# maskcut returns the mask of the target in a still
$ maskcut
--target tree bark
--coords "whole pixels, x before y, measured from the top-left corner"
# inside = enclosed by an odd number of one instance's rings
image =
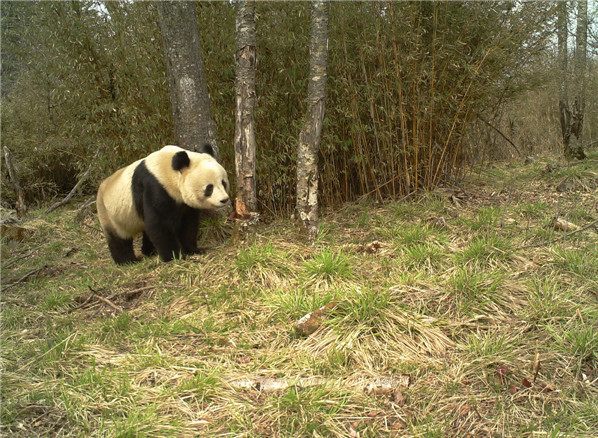
[[[243,218],[257,212],[257,203],[255,173],[255,162],[256,144],[254,130],[254,111],[256,95],[255,91],[256,59],[255,2],[242,0],[237,4],[236,29],[236,118],[234,143],[237,187],[237,193],[235,208],[237,215]]]
[[[26,206],[24,194],[12,161],[12,156],[9,150],[6,146],[2,146],[4,158],[9,179],[13,186],[17,197],[15,208],[18,216],[21,217],[26,211]]]
[[[328,37],[328,1],[314,1],[312,5],[310,55],[310,66],[307,105],[307,111],[303,127],[300,133],[297,157],[297,196],[296,207],[299,218],[308,230],[312,238],[317,234],[318,210],[318,185],[319,179],[318,156],[325,106],[327,71]]]
[[[568,58],[568,50],[567,41],[568,37],[567,14],[567,1],[558,2],[557,11],[557,28],[558,50],[558,60],[560,81],[559,82],[559,112],[562,138],[565,156],[567,155],[569,147],[570,129],[570,112],[568,106],[568,68],[567,64]]]
[[[572,156],[578,159],[585,159],[586,155],[583,148],[583,127],[585,108],[586,73],[587,59],[587,27],[588,23],[587,12],[587,0],[577,0],[576,47],[574,65],[574,88],[575,92],[572,106],[571,127],[571,132],[572,136],[570,145]]]
[[[560,76],[559,99],[559,112],[564,154],[566,158],[586,159],[586,155],[583,149],[582,136],[585,105],[585,90],[587,34],[587,0],[578,0],[577,28],[576,33],[576,47],[574,65],[573,80],[574,100],[571,106],[569,100],[569,82],[570,78],[568,64],[568,3],[566,0],[558,3],[557,30],[559,70]]]
[[[204,75],[199,33],[196,12],[196,2],[186,1],[156,1],[166,60],[175,135],[179,146],[189,150],[203,152],[206,144],[211,145],[217,157],[219,156],[216,127],[211,114],[210,100]]]

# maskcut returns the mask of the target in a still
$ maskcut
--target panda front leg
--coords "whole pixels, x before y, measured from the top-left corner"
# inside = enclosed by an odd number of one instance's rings
[[[145,231],[143,233],[141,250],[143,255],[148,257],[156,254],[156,250],[151,240]]]
[[[195,254],[202,254],[206,251],[197,247],[197,242],[199,223],[199,210],[185,206],[181,218],[178,231],[178,235],[182,248],[183,253],[188,255]]]
[[[182,254],[182,249],[176,231],[175,223],[167,217],[162,217],[154,211],[150,210],[145,212],[145,232],[153,245],[162,261],[167,262],[177,258],[181,258]]]

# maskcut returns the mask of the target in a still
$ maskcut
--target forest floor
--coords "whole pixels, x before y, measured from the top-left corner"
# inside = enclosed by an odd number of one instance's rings
[[[364,200],[325,214],[317,242],[308,245],[302,231],[285,220],[259,225],[252,234],[218,239],[228,229],[212,224],[212,249],[205,255],[165,264],[152,257],[130,267],[113,265],[94,214],[77,219],[76,205],[48,214],[36,211],[27,225],[33,232],[23,241],[2,243],[2,432],[7,435],[156,436],[221,435],[242,436],[466,436],[523,436],[537,433],[598,436],[598,169],[596,152],[587,163],[539,162],[494,166],[470,172],[459,184],[406,201],[377,204]],[[315,310],[297,329],[295,321]]]

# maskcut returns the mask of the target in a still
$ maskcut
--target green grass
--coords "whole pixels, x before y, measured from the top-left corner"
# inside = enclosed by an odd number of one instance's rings
[[[518,205],[515,209],[516,212],[520,214],[527,219],[533,219],[537,220],[546,217],[546,213],[550,210],[550,206],[546,202],[542,201],[536,202],[524,202]]]
[[[339,251],[340,252],[334,252],[329,250],[325,250],[311,259],[305,262],[305,273],[311,278],[329,279],[340,278],[347,278],[351,276],[352,272],[348,256]]]
[[[499,293],[498,290],[502,283],[504,275],[501,271],[488,271],[477,268],[459,267],[448,280],[448,284],[456,301],[457,309],[464,314],[480,311],[484,308],[485,304],[493,302]]]
[[[549,327],[549,331],[552,335],[563,352],[575,358],[579,361],[593,363],[598,359],[598,330],[594,324],[590,322],[586,323],[576,321],[564,326],[555,326]]]
[[[564,272],[586,278],[596,278],[598,275],[598,245],[593,245],[583,250],[581,249],[568,249],[556,248],[554,252],[555,254],[554,263],[556,267]]]
[[[246,274],[250,273],[254,268],[262,267],[266,267],[275,259],[276,254],[272,244],[262,246],[258,245],[254,245],[240,251],[239,252],[235,260],[235,264],[238,270],[243,273]]]
[[[474,238],[465,249],[455,255],[455,261],[460,265],[489,265],[493,262],[503,262],[507,261],[511,258],[513,251],[513,244],[508,240],[496,235],[489,235]]]
[[[592,178],[597,170],[589,164],[574,165],[546,175],[543,161],[530,165],[499,165],[475,172],[462,183],[467,196],[456,206],[445,189],[400,201],[376,203],[367,200],[337,208],[323,216],[317,240],[308,243],[304,230],[281,218],[238,235],[216,217],[208,220],[209,235],[199,243],[209,247],[208,253],[165,264],[151,257],[133,266],[114,266],[93,216],[84,225],[74,220],[76,205],[45,215],[42,210],[30,212],[35,233],[23,242],[2,242],[1,357],[2,375],[0,415],[2,436],[363,436],[457,436],[476,435],[517,436],[598,436],[598,391],[595,385],[597,354],[598,235],[589,229],[570,236],[546,226],[557,214],[581,226],[596,219],[592,194],[577,191],[555,194],[554,187],[563,177]],[[400,378],[408,375],[409,384],[383,394],[364,390],[377,379]],[[296,328],[297,320],[325,306],[314,331],[307,335]],[[45,264],[47,268],[18,284],[6,288],[6,284]],[[279,390],[264,390],[263,378],[285,383]],[[531,388],[524,387],[524,379],[533,380],[536,360],[540,368]],[[372,251],[363,249],[377,239],[381,246]],[[90,295],[90,289],[109,303]]]

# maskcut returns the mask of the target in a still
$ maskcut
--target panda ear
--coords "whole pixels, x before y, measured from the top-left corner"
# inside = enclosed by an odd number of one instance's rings
[[[176,171],[180,171],[190,165],[190,159],[186,151],[180,151],[175,154],[172,159],[172,168]]]
[[[215,157],[215,155],[214,151],[213,146],[209,144],[205,144],[203,147],[203,153],[206,153],[212,156],[213,157]]]

